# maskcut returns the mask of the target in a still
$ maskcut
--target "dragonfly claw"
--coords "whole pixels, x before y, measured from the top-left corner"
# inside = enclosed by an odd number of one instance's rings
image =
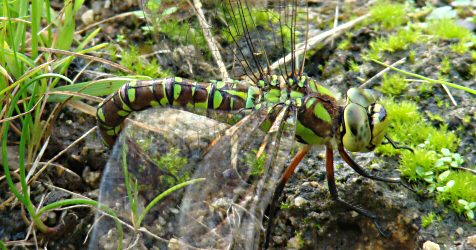
[[[373,221],[376,227],[381,235],[386,238],[390,238],[391,236],[391,232],[387,230],[384,229],[380,224],[377,218],[374,218]]]

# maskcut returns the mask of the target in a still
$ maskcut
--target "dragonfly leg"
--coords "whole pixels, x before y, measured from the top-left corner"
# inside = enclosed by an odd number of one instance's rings
[[[294,158],[291,163],[286,169],[279,182],[278,183],[273,195],[269,210],[268,217],[268,225],[267,225],[265,241],[264,245],[264,249],[268,248],[270,242],[271,232],[274,225],[274,220],[278,211],[278,200],[281,195],[285,185],[289,180],[293,174],[296,168],[305,156],[309,151],[311,147],[310,145],[305,145],[297,154]]]
[[[329,191],[332,199],[353,210],[360,214],[373,220],[374,223],[381,235],[385,237],[389,237],[390,233],[382,228],[378,220],[377,216],[373,213],[360,207],[353,205],[339,198],[338,193],[336,186],[334,174],[333,150],[331,145],[326,145],[326,172],[328,184]]]
[[[343,146],[344,145],[339,145],[338,148],[339,153],[346,163],[359,174],[365,177],[376,180],[385,182],[394,183],[402,183],[400,178],[396,177],[392,178],[386,178],[373,175],[370,173],[365,169],[360,166],[348,155]]]
[[[387,135],[385,135],[385,137],[392,146],[393,148],[398,149],[406,149],[412,152],[413,154],[414,152],[415,151],[411,148],[407,146],[401,146],[397,144],[399,143],[394,141]]]

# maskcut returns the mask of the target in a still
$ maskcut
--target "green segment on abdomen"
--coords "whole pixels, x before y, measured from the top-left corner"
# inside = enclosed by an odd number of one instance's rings
[[[233,111],[253,107],[255,103],[253,101],[259,94],[258,88],[246,88],[238,86],[238,82],[222,82],[218,81],[204,84],[184,79],[177,77],[146,81],[133,81],[123,86],[112,95],[106,98],[99,106],[97,112],[97,119],[101,135],[106,145],[112,146],[121,130],[121,126],[123,122],[132,111],[140,111],[151,107],[160,106],[164,107],[168,106],[185,108],[192,110],[204,110]]]

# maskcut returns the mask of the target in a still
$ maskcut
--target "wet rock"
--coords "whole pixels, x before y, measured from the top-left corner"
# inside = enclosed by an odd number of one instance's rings
[[[437,244],[431,241],[426,241],[423,245],[422,249],[425,250],[440,250],[440,246]]]

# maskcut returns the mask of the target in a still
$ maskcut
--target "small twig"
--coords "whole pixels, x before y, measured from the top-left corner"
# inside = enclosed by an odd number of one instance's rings
[[[42,48],[38,48],[39,51],[57,54],[61,54],[63,55],[80,57],[88,60],[95,61],[105,64],[118,69],[126,73],[130,74],[135,75],[135,72],[132,71],[127,68],[126,68],[119,64],[105,59],[93,56],[80,53],[63,50],[50,48],[46,48],[40,47]]]
[[[364,88],[374,80],[378,78],[382,75],[389,71],[391,68],[403,63],[406,61],[406,58],[404,57],[391,65],[391,67],[387,67],[385,68],[381,71],[375,75],[359,86],[359,88]]]
[[[476,170],[468,168],[462,167],[450,167],[452,168],[464,171],[467,171],[476,175]]]
[[[133,15],[135,15],[136,11],[130,11],[132,12],[128,12],[122,13],[118,15],[110,17],[106,19],[104,19],[98,22],[93,23],[75,32],[75,34],[80,34],[92,28],[100,25],[107,22],[114,21],[114,20],[126,17]]]
[[[370,16],[370,14],[366,14],[353,20],[338,26],[330,30],[324,32],[310,39],[306,42],[298,44],[294,52],[294,57],[299,57],[305,50],[310,49],[317,45],[317,44],[330,36],[334,35],[350,28],[361,22]],[[288,63],[293,57],[293,53],[290,53],[285,56],[279,59],[273,63],[270,67],[273,70],[277,69],[281,65]]]
[[[449,97],[454,106],[458,106],[458,105],[453,96],[449,90],[448,87],[442,84],[440,84],[443,88]]]
[[[204,15],[202,8],[202,3],[198,0],[193,0],[193,4],[189,2],[189,3],[194,9],[200,24],[202,31],[207,42],[211,52],[216,62],[220,72],[224,81],[230,79],[224,63],[220,53],[218,49],[217,43],[212,34],[210,26],[207,22]]]
[[[72,147],[82,140],[91,133],[95,130],[96,130],[97,126],[95,126],[89,130],[80,137],[73,142],[55,156],[51,159],[27,182],[30,183],[36,180],[46,169],[49,165],[51,163],[54,161],[69,150]]]

